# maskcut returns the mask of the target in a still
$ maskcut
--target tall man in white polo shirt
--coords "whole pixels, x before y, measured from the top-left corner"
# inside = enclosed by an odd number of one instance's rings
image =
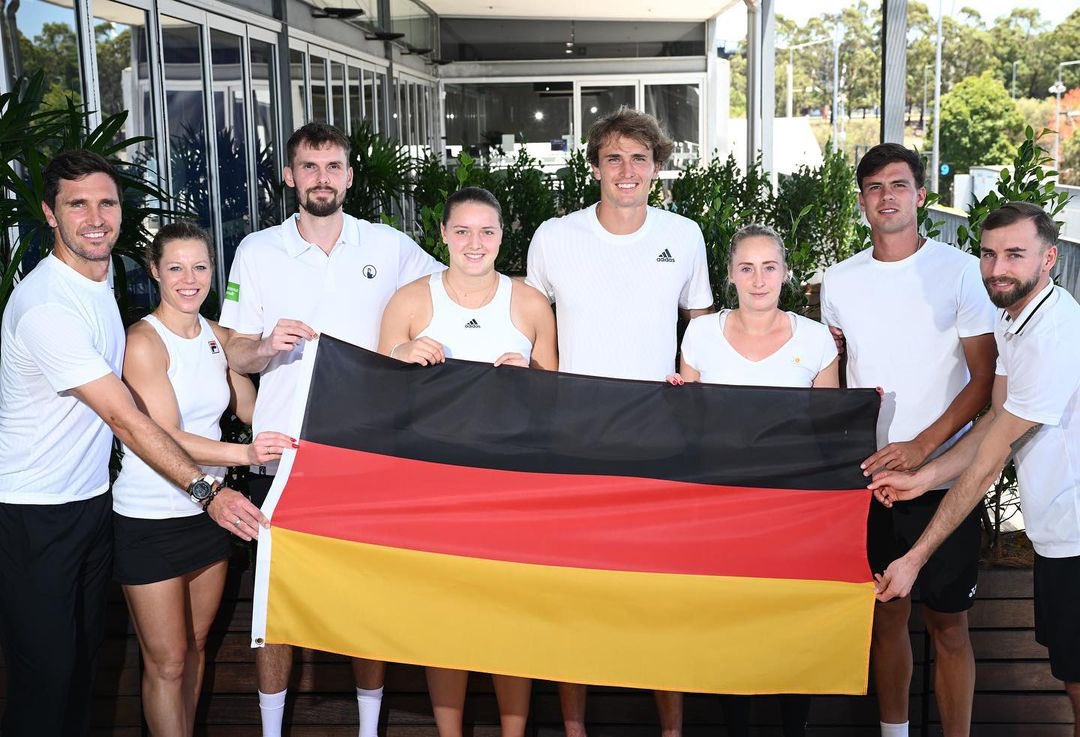
[[[952,446],[968,430],[971,420],[989,401],[995,354],[993,337],[994,311],[981,285],[976,258],[951,246],[919,236],[916,211],[925,199],[922,161],[918,154],[896,143],[873,146],[856,168],[860,204],[871,228],[872,247],[826,270],[820,295],[824,322],[846,338],[848,387],[882,387],[885,393],[878,425],[878,450],[862,464],[866,474],[885,468],[913,469]],[[975,671],[966,617],[976,590],[980,533],[977,514],[971,514],[919,578],[924,619],[935,650],[934,690],[946,737],[966,737],[970,730]],[[875,607],[871,657],[883,737],[907,737],[912,656],[908,630],[911,602],[905,598]],[[907,551],[924,529],[949,485],[947,478],[926,498],[888,510],[872,503],[867,548],[873,572],[882,572],[889,563]]]
[[[78,735],[88,734],[95,655],[103,636],[106,591],[112,572],[112,513],[108,465],[114,433],[140,457],[203,505],[218,524],[249,540],[266,518],[238,492],[218,487],[160,427],[138,409],[120,376],[126,338],[108,276],[111,253],[121,227],[121,187],[118,173],[106,159],[87,151],[70,151],[57,155],[44,170],[44,216],[54,232],[54,249],[14,289],[0,326],[0,641],[7,667],[7,699],[0,731],[6,737]]]
[[[251,234],[240,244],[230,273],[220,323],[235,331],[226,349],[232,368],[261,376],[253,420],[254,433],[277,426],[297,435],[300,427],[290,427],[306,342],[322,332],[375,351],[383,308],[396,290],[405,284],[443,268],[404,234],[385,225],[359,220],[341,211],[346,191],[353,181],[349,141],[336,127],[313,122],[297,130],[288,140],[284,178],[287,185],[295,188],[300,211],[280,225]],[[293,662],[293,648],[285,645],[265,646],[256,652],[259,695],[264,737],[280,736],[286,692]],[[354,658],[361,737],[375,737],[382,695],[384,663]],[[252,499],[263,502],[277,467],[253,468]]]
[[[624,108],[595,122],[588,136],[587,156],[602,193],[598,204],[542,224],[531,241],[527,265],[527,282],[547,295],[556,306],[560,371],[618,378],[660,381],[675,370],[677,320],[707,313],[713,305],[703,235],[695,222],[676,214],[647,206],[649,195],[661,166],[671,155],[672,145],[654,117]],[[560,697],[567,737],[585,737],[586,685],[560,684]],[[663,737],[676,737],[681,733],[682,694],[656,691]]]
[[[1066,290],[1054,285],[1048,276],[1057,258],[1057,225],[1039,206],[1014,201],[989,214],[984,223],[980,256],[982,277],[992,302],[1002,310],[994,332],[999,352],[991,409],[965,438],[946,453],[912,473],[888,471],[876,475],[870,487],[884,504],[915,498],[945,480],[958,477],[926,530],[907,554],[890,565],[878,583],[880,600],[906,596],[925,561],[984,495],[1011,456],[1016,463],[1026,531],[1035,549],[1034,583],[1036,639],[1049,649],[1052,674],[1064,682],[1074,713],[1074,734],[1080,737],[1080,369],[1080,306]]]

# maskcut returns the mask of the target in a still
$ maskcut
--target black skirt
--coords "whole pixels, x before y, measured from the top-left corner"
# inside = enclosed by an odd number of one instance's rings
[[[131,518],[114,513],[114,577],[120,584],[135,585],[154,583],[185,575],[229,557],[231,552],[231,535],[204,513],[176,518],[158,519]]]

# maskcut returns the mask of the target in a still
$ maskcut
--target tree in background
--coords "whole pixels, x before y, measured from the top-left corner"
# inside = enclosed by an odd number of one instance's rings
[[[1011,159],[1024,129],[1024,122],[1004,85],[990,70],[976,77],[969,77],[956,84],[941,100],[940,138],[941,142],[941,161],[950,164],[956,172],[964,172],[976,165],[999,165]]]

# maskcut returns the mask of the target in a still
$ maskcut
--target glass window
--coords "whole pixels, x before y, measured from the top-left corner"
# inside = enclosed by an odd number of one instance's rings
[[[327,106],[328,102],[326,84],[326,60],[322,57],[312,55],[310,59],[310,78],[312,111],[311,120],[321,122],[329,122]]]
[[[254,119],[258,221],[258,229],[279,223],[283,216],[281,187],[281,169],[278,150],[279,138],[276,115],[276,96],[278,87],[276,81],[275,46],[270,43],[252,39],[250,43],[252,98],[251,113]]]
[[[9,89],[13,88],[15,80],[43,69],[48,69],[48,86],[45,97],[45,108],[65,108],[68,97],[80,104],[82,100],[75,15],[72,7],[39,0],[24,0],[17,3],[6,3],[4,9],[4,41],[2,45],[9,77]],[[7,42],[12,38],[18,38],[18,45]]]
[[[307,101],[307,93],[305,79],[306,53],[293,49],[290,52],[290,72],[289,77],[292,100],[293,129],[299,128],[308,122]]]
[[[166,104],[165,110],[169,133],[169,155],[171,170],[171,186],[175,204],[195,213],[199,222],[205,227],[211,227],[207,171],[207,144],[203,77],[203,51],[199,26],[176,18],[161,15],[162,50]]]
[[[98,70],[98,85],[102,118],[123,112],[128,112],[124,130],[118,137],[150,136],[151,140],[141,144],[136,148],[123,150],[122,155],[157,172],[157,153],[154,138],[154,115],[148,54],[147,15],[146,11],[107,0],[95,0],[94,5],[95,51]]]
[[[219,207],[221,222],[219,245],[224,274],[228,274],[236,248],[242,239],[252,228],[248,182],[247,147],[247,127],[245,117],[245,104],[242,38],[212,28],[210,33],[217,162],[215,170],[220,191]]]
[[[616,111],[623,106],[635,108],[636,86],[631,84],[612,85],[582,86],[581,91],[581,136],[586,137],[593,123],[599,118]]]
[[[406,34],[401,41],[421,52],[431,51],[434,47],[434,23],[430,14],[418,4],[412,0],[390,0],[391,28],[393,32]]]
[[[445,114],[448,152],[454,156],[463,149],[474,155],[487,155],[493,147],[502,145],[505,135],[517,143],[528,143],[531,153],[545,163],[555,163],[565,159],[567,139],[571,134],[573,83],[524,83],[446,85]]]
[[[699,84],[667,84],[663,85],[646,85],[644,97],[646,112],[653,115],[661,122],[667,134],[675,143],[671,161],[663,168],[676,169],[684,169],[690,163],[699,159],[701,154],[700,114],[701,110],[700,89]]]
[[[393,107],[389,81],[386,74],[382,72],[377,72],[375,89],[377,100],[375,116],[377,123],[377,130],[387,136],[392,136],[396,120],[393,116],[396,112]],[[385,122],[389,120],[389,125]]]
[[[347,92],[348,104],[350,112],[350,130],[354,129],[359,126],[364,117],[363,108],[364,98],[362,86],[362,70],[356,67],[349,66],[348,71],[348,88]]]
[[[343,131],[348,131],[345,103],[345,68],[343,64],[331,61],[331,98],[332,108],[331,112],[333,124]]]
[[[378,90],[381,83],[382,75],[372,72],[364,71],[363,91],[364,97],[364,108],[366,118],[372,122],[373,128],[377,132],[383,128],[383,120],[380,103],[380,96]]]

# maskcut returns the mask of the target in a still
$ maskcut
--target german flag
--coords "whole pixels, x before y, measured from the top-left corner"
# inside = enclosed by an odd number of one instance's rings
[[[456,361],[433,367],[407,365],[323,335],[317,347],[299,448],[283,465],[268,503],[273,528],[260,545],[253,644],[284,643],[367,658],[575,682],[694,692],[751,693],[865,693],[874,595],[864,548],[869,499],[858,463],[875,450],[876,392],[664,384],[588,377]]]

